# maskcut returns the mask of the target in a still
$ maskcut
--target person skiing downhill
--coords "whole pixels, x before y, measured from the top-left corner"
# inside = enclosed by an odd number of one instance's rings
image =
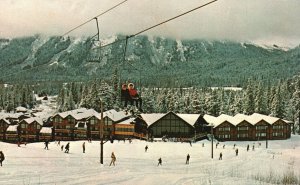
[[[69,141],[65,147],[65,153],[69,153],[70,144]]]
[[[115,167],[116,156],[115,158],[114,152],[112,152],[111,157],[111,162],[109,166],[111,166],[113,164]]]
[[[48,147],[49,141],[48,140],[46,141],[45,141],[44,145],[45,143],[45,148],[43,148],[49,150]]]
[[[84,141],[82,145],[83,151],[84,154],[85,152],[85,143]]]
[[[0,164],[2,167],[2,163],[5,159],[4,153],[1,151],[0,152]]]
[[[219,156],[219,160],[222,160],[222,151]]]
[[[146,145],[145,150],[146,153],[148,149],[148,145]]]
[[[189,164],[190,155],[188,153],[186,160],[186,164]]]
[[[158,160],[158,165],[156,166],[162,165],[162,159],[160,157]]]
[[[236,151],[236,156],[238,156],[238,148],[236,148],[235,153]]]

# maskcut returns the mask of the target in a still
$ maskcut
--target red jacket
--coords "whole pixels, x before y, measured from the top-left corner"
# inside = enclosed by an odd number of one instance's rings
[[[136,89],[129,89],[129,93],[131,97],[135,98],[138,97],[138,94]]]

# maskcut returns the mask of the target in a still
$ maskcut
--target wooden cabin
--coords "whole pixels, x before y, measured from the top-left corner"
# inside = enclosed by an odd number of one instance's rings
[[[75,119],[73,116],[66,113],[60,113],[53,116],[53,124],[55,140],[67,141],[74,140],[74,132],[75,123],[76,125]]]
[[[38,141],[39,139],[39,133],[42,127],[43,122],[42,121],[41,119],[37,118],[28,118],[19,122],[19,133],[20,139],[21,141],[30,142]]]
[[[5,138],[6,136],[5,141],[10,142],[16,143],[20,140],[19,138],[18,127],[20,126],[16,125],[9,125],[6,131]]]
[[[39,133],[39,141],[51,141],[53,140],[53,136],[52,131],[53,133],[53,128],[51,127],[42,127]]]
[[[0,141],[5,141],[6,135],[5,137],[6,131],[7,129],[10,124],[9,121],[4,118],[3,118],[1,119],[0,120]]]

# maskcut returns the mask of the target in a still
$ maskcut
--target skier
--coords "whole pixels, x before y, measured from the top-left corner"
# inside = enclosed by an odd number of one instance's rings
[[[233,149],[235,149],[236,144],[234,144]]]
[[[161,165],[162,165],[162,159],[160,157],[158,160],[158,166]]]
[[[189,164],[190,155],[188,153],[186,160],[186,164]]]
[[[115,167],[116,156],[115,158],[114,152],[112,152],[111,157],[111,162],[109,166],[111,166],[112,163]]]
[[[145,150],[146,153],[148,149],[148,145],[146,145]]]
[[[61,145],[61,151],[63,151],[64,145]]]
[[[223,146],[223,149],[225,149],[225,143]]]
[[[124,108],[126,108],[128,104],[129,101],[132,105],[133,103],[133,101],[129,93],[129,91],[127,87],[127,84],[123,84],[121,90],[121,102],[124,102]]]
[[[235,153],[236,151],[236,156],[238,156],[238,148],[236,148]]]
[[[222,160],[222,152],[220,152],[219,159],[220,160]]]
[[[137,94],[137,90],[135,89],[133,84],[131,83],[128,84],[128,89],[131,99],[132,99],[131,104],[132,106],[134,101],[135,101],[136,105],[136,106],[140,111],[141,113],[142,111],[142,100],[138,93]]]
[[[249,143],[247,146],[247,151],[249,151]]]
[[[58,142],[58,146],[60,146],[60,139]]]
[[[192,143],[190,139],[189,141],[188,141],[191,147],[192,147]]]
[[[4,153],[1,151],[0,152],[0,163],[2,167],[2,163],[5,159]]]
[[[85,143],[84,141],[82,145],[83,151],[84,154],[85,152]]]
[[[68,145],[70,145],[69,141],[65,147],[65,153],[69,153],[69,150],[70,146]]]
[[[45,141],[44,145],[45,143],[45,148],[43,148],[49,150],[48,147],[49,141],[48,140],[46,141]]]
[[[255,146],[253,144],[252,149],[253,152],[255,150]]]
[[[202,147],[204,147],[204,143],[202,143]]]

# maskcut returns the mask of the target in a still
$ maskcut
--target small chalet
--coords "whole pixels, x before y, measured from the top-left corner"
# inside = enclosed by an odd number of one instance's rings
[[[20,140],[23,141],[30,142],[34,141],[38,141],[38,139],[39,133],[42,127],[43,123],[42,119],[36,117],[34,118],[28,118],[23,120],[19,122],[19,132]]]
[[[49,141],[53,140],[52,129],[54,128],[50,127],[42,127],[39,134],[39,141]]]
[[[5,138],[6,131],[10,124],[9,121],[4,118],[3,118],[1,119],[0,120],[0,141],[5,141],[5,140],[6,136]]]
[[[18,129],[18,125],[9,125],[6,131],[5,138],[6,136],[5,141],[11,142],[15,142],[15,143],[19,141]]]

